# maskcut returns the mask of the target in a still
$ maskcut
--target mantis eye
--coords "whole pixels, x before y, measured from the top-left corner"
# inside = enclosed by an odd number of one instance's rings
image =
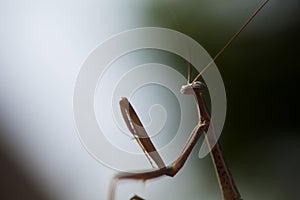
[[[206,88],[206,85],[203,83],[199,81],[197,81],[193,83],[192,86],[193,89],[198,89],[202,90]]]

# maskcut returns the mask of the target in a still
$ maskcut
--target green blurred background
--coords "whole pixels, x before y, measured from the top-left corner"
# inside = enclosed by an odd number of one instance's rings
[[[297,59],[299,52],[299,15],[300,1],[270,1],[239,37],[224,53],[216,62],[224,81],[227,94],[228,106],[226,122],[220,141],[226,157],[241,193],[244,199],[299,199],[300,195],[298,190],[300,174],[298,170],[300,166],[299,103],[298,93],[299,79],[299,63]],[[171,1],[157,2],[150,12],[155,14],[149,19],[155,26],[159,25],[177,30],[190,36],[199,42],[213,57],[239,28],[262,1],[191,1]],[[192,166],[195,178],[203,178],[215,188],[210,190],[217,192],[216,183],[212,183],[213,171],[211,160],[207,157],[204,165],[202,160]],[[197,170],[205,165],[207,169],[207,176],[197,175]]]
[[[300,150],[298,90],[299,84],[299,63],[297,59],[299,52],[299,1],[270,1],[239,37],[224,53],[216,62],[222,75],[226,88],[228,104],[226,123],[220,139],[225,155],[241,193],[244,199],[300,199],[298,179],[300,178]],[[199,42],[213,57],[239,28],[262,1],[164,1],[164,3],[157,1],[148,14],[156,13],[148,19],[156,26],[159,25],[177,30],[190,36]],[[196,179],[198,169],[205,165],[207,172],[207,176],[203,177],[199,175],[198,179],[203,178],[215,188],[209,190],[217,191],[216,184],[212,182],[213,170],[210,158],[206,158],[204,165],[201,160],[192,166]]]
[[[216,62],[222,75],[225,84],[227,95],[227,116],[225,126],[220,140],[226,158],[243,199],[258,199],[271,200],[300,199],[299,189],[300,167],[299,103],[298,93],[300,65],[298,60],[299,48],[299,19],[300,4],[299,0],[271,0],[239,37],[224,53]],[[111,28],[111,32],[104,30],[105,25],[98,21],[93,26],[98,28],[88,28],[71,18],[79,13],[75,11],[67,21],[75,26],[88,37],[92,36],[97,39],[86,41],[89,45],[81,49],[82,56],[72,63],[78,68],[82,61],[91,49],[110,35],[131,28],[146,26],[157,26],[177,30],[191,37],[200,43],[209,53],[213,57],[259,5],[262,1],[252,0],[231,0],[227,1],[213,0],[195,0],[131,1],[123,1],[118,10],[125,9],[140,17],[139,21],[126,24],[119,28]],[[77,187],[82,186],[69,184],[82,181],[78,179],[67,181],[69,191],[59,191],[59,188],[48,190],[40,185],[44,180],[27,172],[14,154],[10,152],[13,148],[18,149],[13,142],[6,142],[6,135],[13,134],[16,130],[10,127],[15,126],[13,117],[7,117],[8,109],[4,95],[9,94],[10,86],[5,87],[5,73],[9,65],[9,60],[18,59],[18,52],[16,58],[7,57],[8,53],[6,39],[2,36],[1,61],[2,78],[1,97],[1,120],[0,181],[1,191],[0,198],[13,200],[22,199],[77,199],[69,193],[75,192]],[[176,199],[183,196],[189,199],[221,199],[219,190],[210,157],[199,159],[195,150],[186,166],[177,178],[164,180],[160,179],[151,182],[145,189],[151,198],[158,199]],[[86,7],[77,6],[76,11],[83,9],[88,13],[91,9],[95,14],[120,3],[116,2],[112,5],[107,1],[95,1],[90,4],[80,3]],[[98,193],[92,193],[99,190],[105,195],[108,187],[89,186],[82,192],[75,193],[78,199],[99,199]],[[93,175],[86,175],[89,168],[87,163],[84,170],[75,167],[78,174],[82,173],[83,184],[91,182],[95,184],[103,175],[95,175],[98,179],[93,180]],[[90,158],[84,158],[94,165],[93,169],[98,170],[111,175],[116,173],[102,167]],[[16,22],[6,21],[4,12],[6,8],[3,2],[2,15],[3,35],[6,35],[4,21],[11,24]],[[112,10],[110,12],[113,23],[124,16]],[[164,186],[169,196],[161,196],[156,187]],[[104,37],[98,38],[92,32],[105,32]],[[80,49],[82,46],[68,43],[70,49],[76,48]],[[57,176],[64,178],[69,176],[63,173]],[[76,34],[69,42],[76,42]],[[37,12],[33,17],[38,18],[41,13]],[[64,86],[65,77],[59,79]],[[180,182],[180,177],[185,177],[185,182]],[[171,183],[178,181],[175,189]],[[72,6],[71,0],[65,7]],[[70,83],[70,97],[73,88]],[[69,124],[70,130],[74,131],[70,122]],[[8,125],[7,121],[12,121],[12,125]],[[74,145],[81,145],[77,140]],[[65,101],[67,107],[71,102]],[[105,179],[105,183],[109,181],[109,177]],[[48,9],[56,10],[55,6]],[[82,148],[82,155],[86,154]],[[60,98],[55,102],[59,104]],[[72,74],[75,78],[77,73]],[[58,131],[54,128],[53,132]]]

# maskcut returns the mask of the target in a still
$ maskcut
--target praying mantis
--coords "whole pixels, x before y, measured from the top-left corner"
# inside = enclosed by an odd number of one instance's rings
[[[216,140],[214,133],[208,134],[209,127],[212,123],[210,115],[203,97],[202,93],[206,88],[205,84],[197,80],[205,71],[223,52],[237,37],[245,28],[261,9],[266,5],[269,0],[265,0],[236,33],[232,37],[216,55],[203,69],[194,79],[191,83],[190,80],[190,65],[188,65],[188,77],[187,84],[182,86],[180,92],[187,95],[194,95],[198,113],[198,123],[191,133],[189,138],[179,156],[170,166],[166,166],[163,160],[153,144],[142,123],[128,99],[124,97],[119,101],[122,115],[126,125],[152,165],[151,159],[154,161],[158,168],[151,170],[130,173],[128,172],[119,173],[112,179],[108,199],[113,200],[114,198],[116,188],[118,181],[127,179],[130,180],[141,180],[145,181],[151,179],[163,176],[167,176],[174,177],[183,167],[200,137],[204,134],[209,147],[214,166],[217,176],[220,188],[222,192],[222,196],[224,200],[242,200],[241,196],[236,186],[233,178],[224,158],[219,144]],[[131,199],[139,200],[144,199],[135,194]],[[216,144],[213,147],[212,144]]]

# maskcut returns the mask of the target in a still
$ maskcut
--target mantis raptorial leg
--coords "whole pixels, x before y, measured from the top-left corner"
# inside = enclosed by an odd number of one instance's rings
[[[119,173],[113,180],[110,189],[110,198],[113,200],[117,181],[124,179],[148,180],[159,177],[164,175],[174,177],[183,166],[197,142],[204,132],[207,132],[210,124],[210,117],[203,98],[201,92],[206,88],[203,83],[196,81],[196,82],[186,85],[181,88],[181,93],[186,94],[193,94],[195,98],[198,110],[198,114],[199,120],[197,125],[192,132],[190,137],[177,160],[174,161],[170,166],[166,167],[160,156],[144,128],[140,120],[129,101],[125,98],[120,99],[120,105],[123,117],[128,128],[140,145],[149,155],[155,162],[160,169],[156,169],[147,171],[131,173]],[[212,148],[211,152],[217,174],[224,199],[229,200],[237,200],[241,199],[232,177],[224,159],[218,143]],[[209,139],[215,140],[214,139],[213,137],[207,139],[210,145]],[[141,197],[135,196],[134,200]]]
[[[117,183],[120,180],[129,179],[142,180],[144,181],[162,176],[175,176],[185,163],[199,139],[205,132],[206,134],[211,123],[211,119],[201,92],[206,88],[205,85],[197,80],[201,75],[222,53],[242,31],[255,16],[264,6],[269,0],[265,0],[259,7],[243,25],[236,34],[232,37],[212,60],[204,68],[195,78],[192,83],[189,83],[190,77],[190,67],[188,67],[188,83],[181,88],[181,93],[194,95],[198,111],[198,123],[190,135],[190,136],[179,156],[170,166],[166,166],[156,149],[129,101],[123,97],[120,101],[120,107],[125,122],[129,130],[133,135],[136,140],[149,160],[152,159],[158,167],[158,169],[129,173],[118,173],[113,179],[110,186],[109,199],[113,200]],[[241,200],[241,196],[238,191],[232,176],[223,156],[219,143],[214,141],[216,140],[213,131],[206,139],[211,150],[211,154],[222,194],[224,200]],[[143,198],[136,195],[131,198],[138,200]],[[215,144],[212,148],[211,144]]]
[[[128,179],[147,180],[159,177],[164,175],[172,177],[176,175],[178,171],[182,168],[190,154],[197,142],[204,132],[208,130],[210,118],[204,105],[204,101],[199,92],[205,88],[203,83],[197,81],[192,84],[187,85],[181,88],[181,92],[185,94],[190,94],[194,93],[196,98],[196,102],[198,106],[199,120],[197,125],[192,132],[190,137],[180,155],[170,166],[166,167],[161,158],[159,154],[156,150],[138,117],[129,101],[125,98],[121,98],[120,103],[121,111],[127,126],[130,131],[138,141],[142,148],[146,150],[149,155],[155,162],[159,167],[159,169],[150,170],[141,172],[129,173],[121,173],[115,176],[111,184],[109,196],[109,199],[114,199],[114,195],[117,181],[124,179]]]

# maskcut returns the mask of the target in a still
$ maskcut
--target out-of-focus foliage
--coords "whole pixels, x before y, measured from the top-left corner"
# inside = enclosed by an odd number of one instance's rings
[[[295,177],[299,177],[300,157],[300,151],[296,148],[300,145],[299,126],[299,102],[298,93],[300,66],[298,59],[300,41],[299,36],[300,20],[299,16],[300,2],[296,0],[283,1],[271,0],[266,6],[249,25],[239,37],[224,53],[216,62],[223,77],[227,93],[228,107],[226,123],[221,138],[224,151],[242,194],[245,199],[296,199],[300,196],[297,192],[297,186]],[[197,1],[193,0],[177,1],[166,0],[149,2],[149,8],[146,14],[148,20],[147,23],[152,26],[160,26],[177,30],[186,34],[198,41],[213,57],[240,27],[262,1],[239,0],[223,1]],[[207,169],[211,173],[207,176],[208,182],[213,174],[212,167],[209,162]],[[195,177],[202,178],[196,176],[199,165],[195,164]]]

